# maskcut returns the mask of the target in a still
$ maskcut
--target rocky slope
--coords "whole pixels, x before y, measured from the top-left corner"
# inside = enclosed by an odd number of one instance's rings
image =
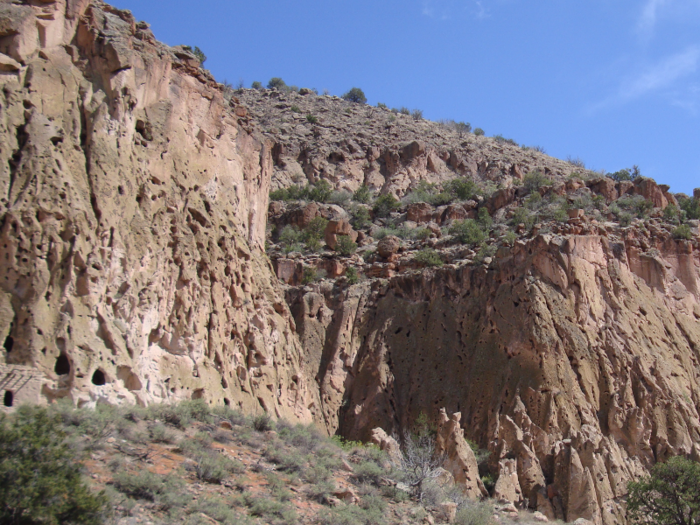
[[[272,166],[268,142],[252,130],[243,109],[224,101],[220,88],[187,50],[158,44],[145,23],[135,21],[132,15],[96,1],[61,1],[0,3],[3,63],[0,134],[1,235],[0,250],[0,332],[5,348],[2,357],[8,374],[19,373],[16,365],[27,365],[40,372],[43,382],[40,398],[48,400],[69,396],[81,405],[98,401],[150,403],[154,401],[198,398],[310,421],[318,404],[316,391],[308,387],[299,344],[283,296],[262,250]],[[38,393],[21,389],[21,384],[11,387],[17,403]]]
[[[452,436],[463,434],[491,453],[480,473],[460,440],[442,439],[452,473],[473,497],[485,490],[478,474],[496,479],[491,495],[569,522],[581,517],[597,524],[624,523],[626,483],[673,454],[700,457],[700,261],[697,224],[677,213],[677,196],[647,178],[618,182],[512,143],[327,96],[264,90],[241,90],[231,99],[188,51],[159,44],[144,23],[97,0],[0,2],[0,79],[3,84],[0,118],[0,236],[0,336],[3,340],[4,405],[69,397],[81,406],[98,402],[146,404],[192,398],[316,424],[355,440],[410,430],[422,413]],[[288,198],[267,204],[269,192],[324,180],[337,192],[311,202]],[[374,195],[353,203],[345,193],[363,188],[405,199],[382,211]],[[448,195],[451,180],[472,184],[464,196]]]

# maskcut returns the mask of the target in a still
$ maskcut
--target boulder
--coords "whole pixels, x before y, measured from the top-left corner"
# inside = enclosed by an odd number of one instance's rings
[[[606,199],[606,203],[609,204],[618,198],[618,191],[616,187],[616,182],[612,179],[608,177],[601,177],[588,181],[587,185],[593,192],[601,195]]]
[[[660,208],[664,209],[668,204],[668,200],[661,189],[652,178],[639,177],[634,180],[634,190],[635,194],[643,196],[647,200],[651,201],[655,208]]]
[[[324,237],[326,244],[330,249],[334,249],[337,245],[337,237],[341,235],[348,236],[354,243],[358,237],[358,232],[355,231],[347,220],[330,220],[326,227]]]
[[[320,216],[319,206],[314,201],[304,206],[295,210],[290,211],[287,215],[285,222],[292,225],[296,226],[301,229],[307,227],[314,218]]]
[[[398,252],[401,246],[401,241],[398,237],[390,235],[391,236],[387,236],[380,240],[377,246],[377,252],[379,256],[385,259],[388,259]]]
[[[504,459],[499,462],[499,472],[497,481],[493,493],[493,498],[500,501],[504,501],[519,505],[523,504],[523,495],[518,478],[517,463],[516,459]]]
[[[382,451],[386,451],[390,459],[397,459],[401,457],[401,452],[399,444],[394,438],[390,436],[381,428],[376,428],[371,431],[370,442],[378,446]]]
[[[433,208],[430,204],[422,202],[418,202],[409,205],[407,209],[407,220],[412,221],[419,224],[431,221],[433,216]]]
[[[515,199],[516,189],[513,187],[499,189],[493,194],[487,205],[488,210],[491,215],[496,211],[514,202]]]

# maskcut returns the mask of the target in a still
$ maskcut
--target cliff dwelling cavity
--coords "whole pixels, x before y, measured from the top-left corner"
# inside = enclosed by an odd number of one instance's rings
[[[70,362],[67,356],[63,353],[61,353],[56,360],[54,371],[57,375],[66,375],[70,374]]]
[[[102,386],[106,384],[106,378],[105,374],[102,370],[98,369],[94,372],[92,379],[92,383],[97,386]]]
[[[3,401],[3,405],[6,407],[12,407],[13,405],[13,400],[14,396],[12,391],[8,390],[4,392]]]

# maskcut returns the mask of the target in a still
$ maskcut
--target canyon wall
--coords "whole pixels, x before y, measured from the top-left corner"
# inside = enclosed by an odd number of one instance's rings
[[[518,502],[569,522],[581,517],[604,524],[624,522],[624,499],[627,482],[647,472],[654,463],[679,454],[700,458],[700,321],[700,258],[697,241],[677,241],[653,231],[630,231],[622,238],[614,238],[601,229],[600,235],[540,235],[499,252],[490,265],[452,265],[439,269],[413,272],[343,288],[320,285],[287,292],[302,341],[318,373],[324,417],[332,429],[351,439],[369,439],[375,426],[400,433],[411,428],[421,411],[436,421],[443,406],[450,412],[461,412],[466,436],[491,452],[491,471],[506,476],[513,460],[517,461]]]
[[[266,410],[278,416],[311,421],[318,405],[316,388],[309,388],[292,319],[263,250],[272,163],[269,143],[252,130],[244,109],[225,100],[219,86],[186,48],[170,48],[156,41],[146,23],[135,21],[131,14],[96,1],[1,3],[0,53],[3,62],[0,124],[0,339],[4,341],[3,370],[29,365],[45,377],[38,401],[69,397],[82,406],[101,401],[146,403],[197,398],[240,407],[249,412]],[[23,400],[24,392],[17,388],[15,401]],[[35,388],[26,393],[36,398]]]

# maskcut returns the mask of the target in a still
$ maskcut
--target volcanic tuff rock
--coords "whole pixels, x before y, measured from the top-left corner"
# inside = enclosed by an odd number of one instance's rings
[[[9,365],[29,365],[44,373],[43,399],[70,397],[82,405],[98,401],[143,403],[189,398],[236,405],[250,411],[265,409],[278,415],[310,421],[318,404],[316,389],[309,389],[291,316],[262,249],[272,168],[269,142],[252,131],[249,121],[225,101],[218,86],[188,51],[159,44],[144,22],[96,0],[1,3],[0,50],[6,64],[2,76],[0,124],[0,259],[0,335],[6,346],[1,359]],[[14,399],[21,401],[25,392],[17,391]]]
[[[345,101],[337,97],[270,90],[243,89],[238,92],[241,101],[259,124],[262,132],[274,140],[273,157],[275,165],[272,182],[273,189],[287,187],[301,180],[315,181],[326,179],[339,189],[354,191],[364,184],[374,189],[401,196],[418,181],[439,182],[459,176],[469,176],[505,184],[514,179],[522,179],[527,172],[537,169],[555,178],[563,178],[582,169],[571,164],[548,156],[533,149],[525,150],[515,145],[468,133],[460,133],[452,129],[389,110]]]
[[[0,336],[4,342],[2,386],[19,400],[48,401],[67,396],[83,406],[101,401],[143,403],[196,397],[318,424],[351,439],[369,439],[377,426],[400,435],[423,413],[442,426],[457,466],[479,494],[471,459],[459,454],[462,434],[490,452],[489,472],[497,478],[493,494],[553,518],[623,524],[626,483],[675,453],[700,458],[700,265],[697,223],[690,223],[691,240],[676,239],[662,209],[677,199],[650,179],[616,182],[604,177],[568,177],[581,168],[514,145],[328,96],[247,90],[230,99],[187,49],[158,44],[146,24],[97,0],[57,0],[40,2],[0,2],[0,215]],[[362,184],[401,196],[421,181],[438,182],[467,175],[490,190],[467,201],[443,205],[411,204],[365,228],[350,228],[348,212],[336,204],[268,204],[268,190],[324,178],[336,189],[356,190]],[[305,227],[318,216],[333,221],[328,237],[356,234],[362,255],[282,253],[271,243],[274,270],[264,251],[268,213],[274,225]],[[477,246],[456,245],[447,227],[487,209],[495,222],[487,241],[493,250],[479,255]],[[515,224],[509,242],[505,232],[523,203],[562,198],[568,207],[563,219],[544,224]],[[652,215],[623,226],[598,210],[594,220],[577,203],[650,203]],[[300,285],[308,266],[338,277],[351,267],[365,277],[353,286],[344,278]],[[421,237],[387,240],[376,257],[374,234],[398,221]],[[414,261],[416,251],[434,248],[443,267],[427,270]],[[551,183],[534,189],[516,183],[535,168]]]

